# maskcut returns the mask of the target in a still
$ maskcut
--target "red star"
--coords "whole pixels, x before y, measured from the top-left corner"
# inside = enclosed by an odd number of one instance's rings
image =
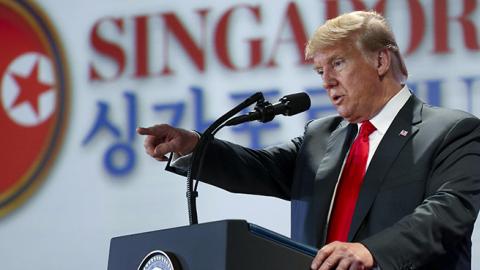
[[[37,60],[34,65],[30,74],[25,77],[14,73],[11,74],[14,79],[19,87],[20,93],[17,97],[12,107],[14,107],[24,102],[29,102],[38,117],[39,113],[39,96],[52,88],[52,84],[45,84],[39,80],[39,60]]]

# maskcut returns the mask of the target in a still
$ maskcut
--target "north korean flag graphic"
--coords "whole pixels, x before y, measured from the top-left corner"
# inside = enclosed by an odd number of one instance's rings
[[[55,157],[56,150],[59,146],[65,118],[66,95],[65,68],[62,54],[51,25],[41,11],[35,5],[19,1],[0,1],[0,79],[0,132],[1,136],[0,147],[0,217],[12,210],[29,197],[43,179],[47,170]]]

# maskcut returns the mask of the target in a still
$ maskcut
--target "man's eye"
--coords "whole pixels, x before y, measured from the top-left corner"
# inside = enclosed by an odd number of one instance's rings
[[[333,68],[338,69],[342,67],[343,67],[344,63],[344,60],[342,59],[337,59],[333,61],[332,64]]]

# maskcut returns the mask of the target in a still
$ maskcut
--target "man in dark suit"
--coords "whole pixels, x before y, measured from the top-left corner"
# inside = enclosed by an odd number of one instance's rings
[[[206,162],[200,179],[233,192],[268,195],[291,200],[292,239],[321,248],[312,263],[312,269],[471,269],[471,236],[480,205],[480,121],[475,117],[463,112],[428,106],[413,96],[405,85],[407,72],[393,35],[384,18],[373,12],[352,12],[330,20],[317,29],[306,48],[306,56],[313,61],[316,70],[322,77],[325,88],[339,115],[311,121],[307,124],[303,135],[284,144],[260,150],[255,150],[217,139],[208,146],[205,158]],[[146,135],[145,146],[147,153],[158,160],[167,160],[165,153],[175,153],[179,156],[187,155],[193,150],[198,140],[197,133],[164,125],[158,125],[148,128],[138,128],[140,134]]]

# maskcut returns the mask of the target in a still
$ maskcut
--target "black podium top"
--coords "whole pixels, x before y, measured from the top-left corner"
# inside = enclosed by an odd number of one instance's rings
[[[286,237],[242,220],[226,220],[181,227],[126,236],[116,237],[111,240],[108,270],[138,269],[144,258],[153,251],[162,251],[173,256],[179,265],[174,270],[218,270],[226,269],[230,270],[283,269],[309,269],[311,262],[317,251],[316,249],[293,241]]]

